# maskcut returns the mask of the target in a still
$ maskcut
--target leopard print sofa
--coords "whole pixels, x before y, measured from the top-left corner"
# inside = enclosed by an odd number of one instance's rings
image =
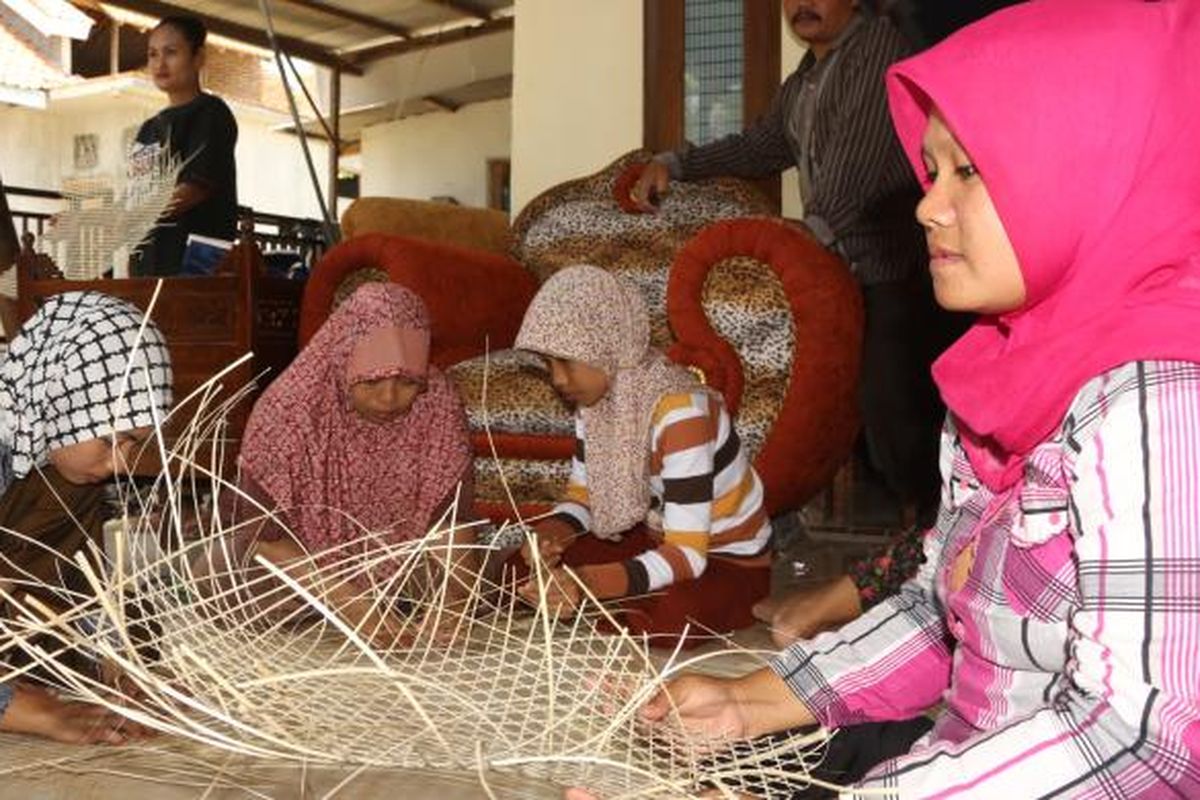
[[[593,175],[554,187],[531,202],[514,223],[515,257],[542,282],[560,268],[583,262],[603,266],[640,288],[651,313],[652,344],[669,352],[676,343],[667,309],[668,280],[675,255],[700,229],[716,221],[769,215],[771,206],[749,182],[726,180],[674,185],[656,214],[630,214],[620,209],[612,193],[624,171],[648,158],[646,152],[633,152]],[[795,345],[795,331],[784,287],[769,265],[748,257],[734,257],[713,265],[703,286],[703,306],[716,335],[727,341],[740,356],[744,387],[736,401],[736,426],[752,457],[768,437],[787,391]],[[570,412],[549,389],[544,371],[537,362],[512,351],[501,351],[459,363],[449,371],[462,389],[472,430],[555,437],[568,441],[573,432]],[[511,493],[523,502],[539,506],[551,503],[566,482],[569,462],[497,457],[482,447],[476,470],[476,496],[492,508],[502,508]],[[486,373],[486,403],[483,393]]]

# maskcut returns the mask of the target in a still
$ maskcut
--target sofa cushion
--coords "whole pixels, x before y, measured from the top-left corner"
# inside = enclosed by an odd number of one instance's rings
[[[650,157],[646,151],[636,151],[622,157],[594,175],[560,184],[546,191],[530,202],[513,223],[514,256],[542,282],[562,267],[586,263],[606,268],[641,288],[651,317],[652,343],[665,350],[672,343],[665,302],[667,278],[675,252],[701,228],[717,220],[773,214],[770,202],[751,184],[733,179],[674,184],[655,214],[628,214],[613,199],[613,187],[626,170]]]
[[[749,456],[754,457],[765,442],[782,407],[787,391],[795,345],[795,328],[782,284],[770,265],[747,255],[721,260],[710,269],[702,293],[704,308],[712,329],[739,353],[743,378],[741,393],[736,405],[735,425]]]
[[[574,425],[572,411],[550,386],[542,359],[529,353],[508,349],[460,362],[449,369],[448,373],[456,383],[465,405],[475,453],[475,495],[482,511],[497,517],[509,516],[509,492],[524,511],[553,504],[569,479],[570,457],[574,450]]]
[[[551,387],[543,361],[535,355],[523,351],[508,349],[462,361],[450,368],[448,373],[457,385],[466,407],[470,429],[474,433],[482,433],[488,426],[493,434],[508,434],[575,438],[571,410]]]
[[[476,248],[509,256],[512,242],[508,215],[503,211],[459,206],[444,202],[388,197],[364,197],[354,200],[343,214],[341,224],[346,239],[373,233],[409,236],[466,247]]]
[[[301,347],[315,333],[337,303],[365,281],[390,280],[400,283],[420,295],[429,312],[432,328],[431,363],[444,367],[483,352],[487,343],[499,349],[513,343],[525,309],[538,288],[533,275],[510,257],[424,239],[375,233],[345,240],[328,251],[315,268],[305,288],[299,334]]]

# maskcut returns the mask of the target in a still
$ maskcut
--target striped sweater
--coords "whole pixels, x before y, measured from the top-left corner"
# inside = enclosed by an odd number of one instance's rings
[[[979,483],[949,423],[943,443],[944,500],[937,526],[926,538],[926,563],[904,588],[840,630],[794,645],[771,665],[826,727],[911,717],[942,701],[944,707],[931,734],[908,755],[879,765],[863,785],[883,792],[850,792],[851,797],[956,798],[1145,798],[1200,797],[1200,365],[1180,362],[1135,362],[1118,367],[1090,381],[1077,395],[1058,432],[1031,452],[1021,482],[998,494]]]
[[[605,599],[654,591],[679,581],[698,578],[704,573],[709,555],[765,558],[771,530],[763,504],[763,487],[744,451],[722,400],[706,391],[664,395],[656,404],[651,421],[649,462],[651,507],[647,522],[653,536],[662,538],[660,546],[625,562],[585,566],[578,570],[581,578],[598,598]],[[576,452],[565,498],[554,508],[554,518],[576,534],[590,529],[584,428],[582,418],[576,414]],[[761,559],[747,559],[750,564]]]

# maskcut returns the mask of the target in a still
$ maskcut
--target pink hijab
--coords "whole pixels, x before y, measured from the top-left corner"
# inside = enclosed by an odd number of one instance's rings
[[[1017,253],[1027,289],[1027,301],[1019,310],[981,319],[934,364],[934,377],[962,432],[964,446],[980,479],[997,491],[1019,481],[1026,455],[1060,425],[1075,395],[1089,379],[1122,363],[1142,359],[1200,360],[1200,4],[1191,0],[1037,0],[996,13],[926,52],[894,66],[888,76],[890,104],[900,139],[918,175],[924,177],[920,143],[931,109],[936,108],[977,166]]]
[[[313,551],[361,538],[369,532],[391,542],[421,537],[444,501],[452,497],[470,462],[469,441],[461,401],[446,376],[428,364],[429,322],[423,302],[409,290],[394,284],[372,283],[363,286],[337,308],[287,370],[266,390],[250,415],[239,460],[241,469],[263,489],[285,515],[293,533]],[[406,414],[382,424],[361,418],[350,405],[349,386],[361,380],[400,375],[424,382],[426,387]]]

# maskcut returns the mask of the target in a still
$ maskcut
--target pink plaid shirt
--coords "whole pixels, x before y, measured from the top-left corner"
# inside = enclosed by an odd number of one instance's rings
[[[1035,448],[1016,487],[995,495],[977,481],[948,421],[942,442],[943,503],[937,526],[926,538],[926,564],[900,591],[836,633],[823,634],[781,653],[771,666],[827,727],[911,718],[942,702],[934,729],[909,754],[878,766],[862,784],[901,798],[1143,798],[1200,797],[1200,365],[1181,362],[1133,362],[1092,379],[1077,395],[1056,436]],[[964,584],[952,591],[948,577],[959,554],[972,545],[976,551]]]

